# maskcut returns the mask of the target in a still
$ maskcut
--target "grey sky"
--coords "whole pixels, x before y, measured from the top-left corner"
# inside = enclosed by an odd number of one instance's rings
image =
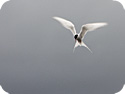
[[[11,94],[113,94],[119,91],[122,87],[125,82],[125,49],[124,51],[125,45],[124,41],[125,39],[125,32],[124,28],[125,18],[125,12],[120,4],[120,3],[109,0],[59,0],[11,0],[5,4],[0,12],[0,83],[4,89]],[[71,21],[75,24],[78,33],[82,25],[87,23],[94,22],[107,22],[109,25],[103,28],[88,33],[85,38],[84,41],[90,48],[93,52],[92,55],[85,47],[78,47],[75,51],[75,53],[72,52],[74,44],[73,38],[71,32],[66,29],[54,20],[51,17],[56,16],[62,17]]]

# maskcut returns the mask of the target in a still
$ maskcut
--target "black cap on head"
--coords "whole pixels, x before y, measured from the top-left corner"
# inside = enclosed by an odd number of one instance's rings
[[[76,39],[77,39],[78,35],[77,34],[73,37]]]

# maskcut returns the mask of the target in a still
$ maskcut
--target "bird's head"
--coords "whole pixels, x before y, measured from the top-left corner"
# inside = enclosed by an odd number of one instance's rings
[[[78,34],[77,34],[74,36],[75,40],[78,38]]]

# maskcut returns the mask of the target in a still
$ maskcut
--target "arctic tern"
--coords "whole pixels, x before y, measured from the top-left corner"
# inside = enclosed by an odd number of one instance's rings
[[[85,35],[88,31],[92,31],[96,29],[104,26],[108,24],[103,22],[104,23],[93,23],[82,25],[81,30],[79,34],[76,33],[76,31],[75,27],[73,23],[65,19],[58,17],[53,17],[54,19],[60,22],[63,26],[71,31],[73,35],[75,40],[75,44],[73,52],[74,52],[75,48],[79,46],[83,46],[87,48],[90,52],[92,52],[89,48],[82,40],[83,40]]]

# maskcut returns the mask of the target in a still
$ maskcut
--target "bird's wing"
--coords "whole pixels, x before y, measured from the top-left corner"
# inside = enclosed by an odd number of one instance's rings
[[[8,1],[10,0],[1,0],[0,3],[0,10],[2,8],[3,4],[7,2]]]
[[[114,0],[112,1],[116,1],[122,4],[122,5],[125,10],[125,0]]]
[[[58,21],[66,28],[70,30],[73,34],[74,36],[76,33],[75,27],[73,23],[69,21],[59,17],[53,17],[54,19]]]
[[[88,31],[92,31],[96,29],[104,26],[108,24],[106,23],[89,23],[91,24],[86,24],[81,27],[81,32],[80,30],[79,36],[82,40],[83,39],[85,35]]]

